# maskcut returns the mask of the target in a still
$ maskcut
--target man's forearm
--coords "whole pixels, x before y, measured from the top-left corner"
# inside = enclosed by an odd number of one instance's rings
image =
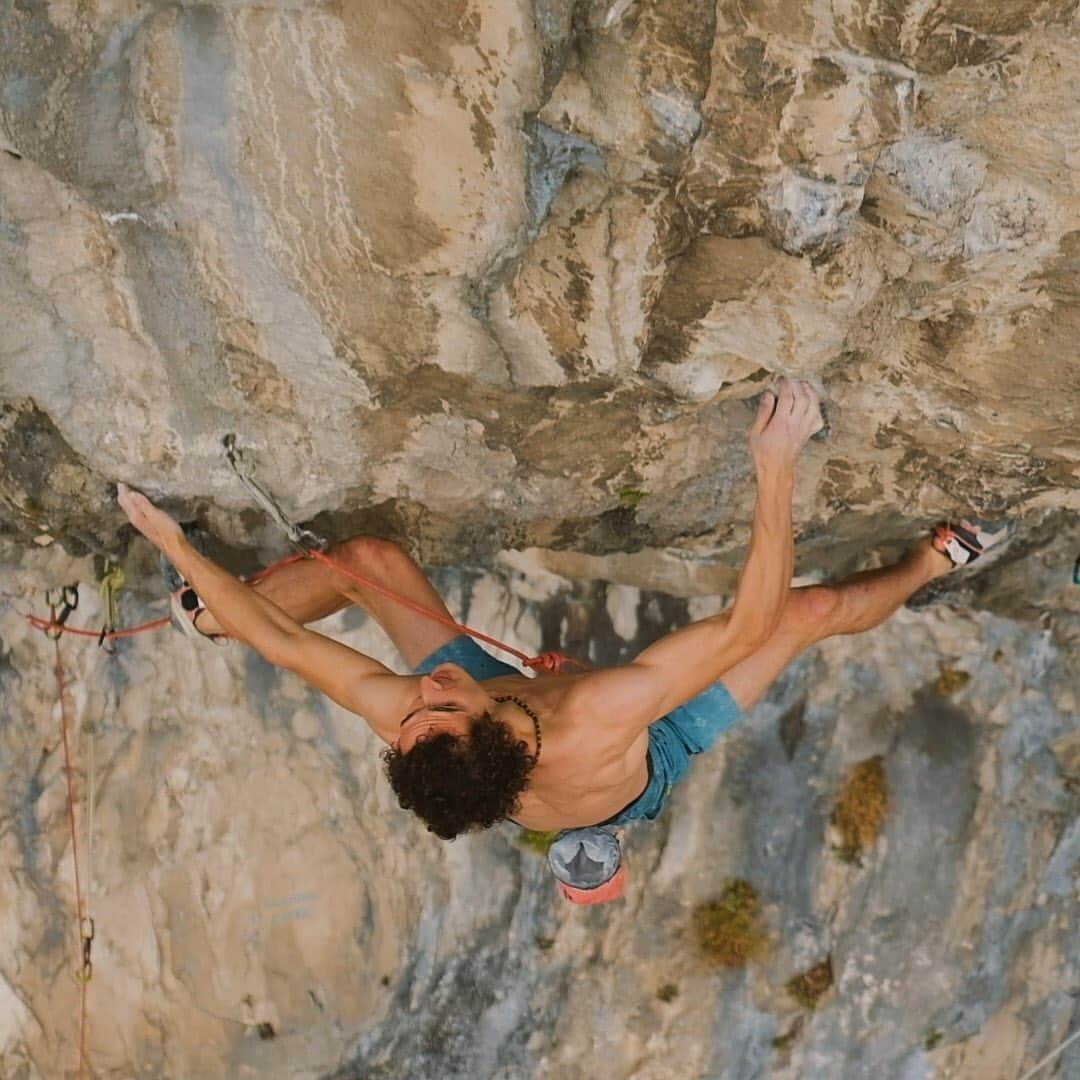
[[[232,637],[250,645],[268,659],[273,660],[291,636],[303,628],[273,603],[199,553],[184,538],[177,538],[165,552],[166,556],[191,585],[224,630]]]
[[[761,647],[775,629],[786,600],[792,572],[791,502],[793,489],[793,466],[775,464],[758,469],[758,486],[750,544],[731,612],[697,621],[670,633],[641,652],[630,666],[591,677],[591,689],[597,693],[580,698],[589,709],[616,701],[625,704],[625,714],[631,727],[649,723],[695,696]]]
[[[793,572],[792,501],[794,482],[794,462],[762,465],[757,468],[757,489],[750,545],[740,577],[728,627],[732,634],[762,642],[768,638],[779,622],[787,596]]]

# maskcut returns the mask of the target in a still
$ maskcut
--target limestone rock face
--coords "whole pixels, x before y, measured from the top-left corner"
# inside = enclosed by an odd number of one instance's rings
[[[0,368],[3,529],[24,541],[47,532],[74,550],[115,551],[123,544],[105,484],[119,478],[167,496],[190,517],[246,506],[220,455],[221,436],[235,430],[295,515],[321,518],[331,532],[367,525],[410,542],[428,560],[449,563],[526,545],[594,553],[669,545],[730,557],[745,535],[744,399],[783,372],[818,379],[831,402],[832,438],[812,455],[800,498],[808,528],[830,526],[839,513],[864,547],[895,534],[894,507],[918,523],[959,509],[1019,518],[1066,505],[1077,480],[1077,184],[1075,3],[920,5],[880,2],[841,5],[656,2],[456,3],[169,7],[132,3],[15,5],[5,13],[0,174],[5,334]],[[261,539],[233,512],[227,540],[249,548]],[[816,566],[829,564],[833,545],[810,539]],[[630,514],[619,492],[642,491]]]
[[[380,772],[376,741],[359,720],[237,646],[217,648],[165,631],[120,643],[113,658],[84,642],[62,642],[72,712],[81,874],[96,921],[89,1049],[97,1075],[121,1077],[593,1077],[715,1077],[841,1075],[1014,1077],[1075,1028],[1080,969],[1074,934],[1080,909],[1080,748],[1076,638],[1080,600],[1043,623],[942,606],[900,613],[869,635],[829,640],[797,662],[753,714],[696,764],[658,823],[629,829],[623,839],[631,878],[627,901],[602,909],[575,909],[558,898],[543,859],[518,845],[510,825],[443,844],[397,806]],[[0,1063],[5,1078],[74,1076],[78,1005],[72,866],[50,648],[17,614],[34,603],[37,582],[91,577],[90,561],[5,548],[10,607],[2,617],[4,711],[0,734],[5,772],[0,828],[6,876],[0,909]],[[437,570],[434,579],[455,613],[523,650],[535,650],[559,631],[569,652],[602,666],[625,662],[660,633],[721,608],[723,597],[679,597],[596,580],[574,583],[518,553],[491,572]],[[761,896],[768,953],[742,971],[718,972],[696,946],[691,915],[733,876],[750,881]],[[883,833],[855,864],[839,855],[829,816],[850,771],[879,754],[884,759],[889,801]],[[401,662],[373,622],[345,613],[319,628],[402,671]],[[812,1014],[800,1007],[786,984],[829,957],[835,982]],[[122,603],[131,624],[160,611],[160,600],[133,590]],[[93,854],[85,842],[92,761],[95,814]],[[101,613],[86,587],[79,621],[94,626]],[[1060,1075],[1080,1064],[1074,1045]]]
[[[226,466],[221,439],[233,432],[290,516],[335,539],[363,530],[396,540],[433,569],[456,614],[528,651],[561,647],[603,664],[622,662],[666,629],[721,609],[745,546],[753,496],[744,437],[758,391],[783,373],[815,380],[826,398],[830,433],[806,451],[796,503],[802,580],[834,576],[888,558],[932,521],[964,513],[1012,523],[1017,537],[999,564],[863,638],[828,642],[800,663],[744,726],[697,768],[664,821],[630,840],[634,884],[625,906],[592,913],[559,908],[541,864],[500,831],[442,846],[392,805],[370,738],[356,721],[237,649],[197,651],[167,632],[121,644],[115,658],[66,640],[80,794],[97,753],[92,1061],[98,1076],[524,1077],[1017,1076],[1080,1022],[1076,694],[1080,319],[1080,35],[1076,1],[544,0],[163,5],[135,0],[17,1],[0,8],[0,553],[8,602],[0,616],[0,850],[0,1076],[74,1076],[73,894],[49,643],[21,621],[45,587],[81,578],[85,626],[105,556],[124,566],[126,622],[162,613],[151,554],[124,526],[109,485],[123,479],[213,532],[217,558],[239,571],[283,553],[282,538]],[[733,875],[751,879],[765,900],[772,952],[742,974],[718,976],[695,952],[688,913]],[[850,766],[881,753],[893,800],[885,834],[860,867],[838,861],[825,834],[831,803]],[[801,1016],[783,986],[831,954],[836,985],[814,1014]],[[327,629],[401,668],[375,626],[345,615]],[[1080,1070],[1075,1044],[1059,1069]]]

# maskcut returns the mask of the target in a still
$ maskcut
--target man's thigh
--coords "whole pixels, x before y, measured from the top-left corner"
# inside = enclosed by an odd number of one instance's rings
[[[807,647],[835,632],[835,590],[820,586],[791,589],[779,625],[765,645],[723,675],[721,681],[741,710],[748,710],[757,702],[792,660]]]
[[[460,631],[390,598],[358,585],[348,588],[349,597],[375,619],[391,640],[410,670],[414,669],[429,655],[458,636]],[[376,548],[367,550],[355,566],[357,571],[425,609],[457,624],[440,595],[414,560],[403,549],[384,541]]]

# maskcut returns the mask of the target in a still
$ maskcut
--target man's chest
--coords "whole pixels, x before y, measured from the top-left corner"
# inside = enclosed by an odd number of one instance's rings
[[[629,747],[614,748],[602,739],[584,737],[579,734],[577,739],[556,740],[551,756],[542,761],[522,798],[515,820],[527,828],[547,830],[575,827],[597,823],[614,815],[640,794],[648,780],[647,753],[647,733]]]

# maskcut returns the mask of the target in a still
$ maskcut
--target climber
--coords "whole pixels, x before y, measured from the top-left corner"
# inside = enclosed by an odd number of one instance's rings
[[[178,524],[139,493],[120,484],[118,500],[134,526],[158,548],[186,581],[174,597],[176,617],[190,634],[243,641],[272,663],[287,668],[363,719],[383,742],[386,771],[402,808],[415,810],[433,833],[445,839],[507,819],[533,830],[561,830],[655,818],[691,760],[741,717],[798,652],[830,635],[855,633],[880,623],[923,584],[980,555],[987,537],[971,526],[943,526],[892,567],[864,572],[836,585],[789,589],[793,566],[791,506],[796,458],[810,436],[822,427],[818,396],[805,382],[785,380],[763,395],[748,438],[758,487],[749,549],[730,611],[683,626],[648,647],[627,665],[579,674],[526,676],[482,650],[472,639],[337,575],[321,563],[304,559],[249,587],[195,551]],[[362,570],[416,603],[450,617],[441,598],[409,555],[391,542],[359,535],[329,550],[338,563]],[[380,663],[304,626],[355,603],[377,620],[414,674],[398,676]],[[570,898],[581,899],[559,869],[557,857],[551,861]]]

